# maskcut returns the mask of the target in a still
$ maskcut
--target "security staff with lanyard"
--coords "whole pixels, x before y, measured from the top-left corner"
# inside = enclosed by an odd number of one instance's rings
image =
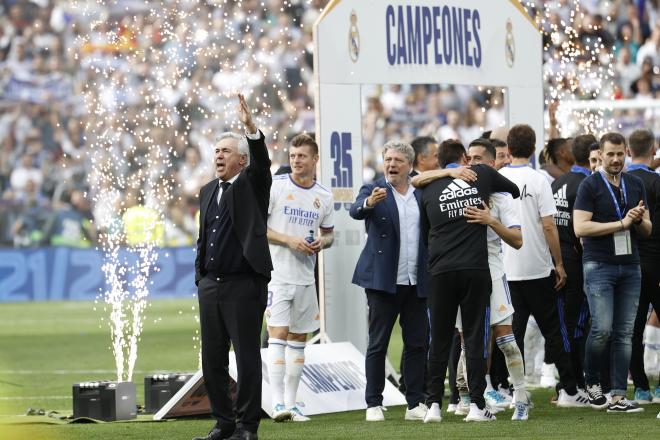
[[[596,409],[607,408],[607,412],[638,412],[643,410],[636,403],[626,399],[627,377],[631,353],[631,341],[641,288],[641,277],[638,238],[649,236],[652,227],[647,209],[646,194],[642,181],[634,176],[623,172],[626,146],[625,138],[620,133],[607,133],[600,139],[600,150],[604,169],[586,178],[580,185],[574,207],[574,229],[577,237],[583,238],[584,285],[592,318],[591,328],[586,345],[585,367],[587,391],[591,406]],[[607,342],[611,338],[611,350],[612,402],[608,404],[600,385],[600,365]]]

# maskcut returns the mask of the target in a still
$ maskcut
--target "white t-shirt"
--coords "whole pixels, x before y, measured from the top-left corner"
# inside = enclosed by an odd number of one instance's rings
[[[554,268],[548,245],[545,239],[542,228],[541,217],[552,216],[556,215],[556,208],[550,184],[544,175],[527,165],[512,166],[510,165],[501,169],[500,173],[518,185],[521,194],[519,199],[515,199],[514,203],[518,208],[518,213],[521,223],[523,242],[521,249],[517,250],[504,243],[503,247],[505,271],[508,281],[529,280],[548,277]]]
[[[328,189],[317,183],[308,189],[297,185],[288,174],[274,176],[271,188],[268,212],[269,216],[267,224],[269,228],[277,232],[292,236],[305,237],[309,235],[310,230],[314,231],[314,237],[317,238],[319,229],[333,229],[334,202],[332,194]],[[283,283],[299,285],[309,285],[314,283],[314,270],[316,255],[307,256],[299,252],[293,251],[286,246],[270,244],[269,247],[274,268],[272,275],[272,281]]]
[[[490,196],[490,205],[491,215],[502,223],[507,228],[521,227],[516,205],[511,195],[507,193],[495,193]],[[503,260],[502,245],[503,242],[497,233],[488,226],[487,231],[488,261],[492,280],[497,280],[503,277],[505,273]]]

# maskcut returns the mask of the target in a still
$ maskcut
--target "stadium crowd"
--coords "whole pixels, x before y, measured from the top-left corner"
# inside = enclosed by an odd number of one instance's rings
[[[165,211],[165,229],[161,244],[174,246],[191,244],[195,235],[196,191],[210,177],[211,135],[226,128],[209,114],[221,113],[228,103],[223,94],[242,84],[252,88],[269,110],[262,121],[272,134],[269,145],[274,167],[286,161],[286,144],[296,133],[315,130],[312,89],[312,26],[326,0],[215,2],[177,2],[185,14],[153,14],[158,2],[123,1],[101,3],[89,0],[71,3],[59,0],[4,0],[0,2],[0,202],[0,246],[37,246],[62,243],[87,247],[97,240],[98,219],[109,206],[92,203],[97,190],[85,179],[93,169],[89,154],[99,132],[113,130],[121,133],[116,146],[119,154],[131,154],[136,167],[147,146],[137,137],[157,115],[131,92],[129,85],[153,87],[162,73],[173,78],[170,86],[152,93],[172,109],[173,124],[159,126],[152,131],[153,144],[162,144],[171,139],[169,174],[173,174],[172,197]],[[505,124],[505,92],[487,85],[479,88],[445,85],[398,85],[365,87],[363,136],[365,181],[372,181],[380,167],[380,146],[394,137],[409,141],[418,136],[430,135],[442,140],[455,138],[467,143],[482,132]],[[604,45],[600,61],[614,67],[613,87],[600,89],[594,94],[589,82],[581,80],[574,94],[583,99],[598,99],[611,92],[617,99],[653,100],[660,83],[660,26],[657,1],[620,0],[605,2],[593,0],[580,2],[584,18],[577,17],[578,42],[586,48],[598,38]],[[552,24],[569,22],[573,1],[539,1],[524,2],[532,17],[538,17],[545,31],[545,72],[553,72],[565,38],[561,32],[553,32]],[[96,90],[88,90],[88,99],[123,117],[112,120],[87,109],[84,102],[85,84],[104,84]],[[613,114],[626,130],[644,124],[645,113],[632,111]],[[117,66],[111,78],[103,76],[103,63]],[[588,60],[578,57],[565,70],[569,72]],[[148,55],[144,58],[127,56],[133,51]],[[205,93],[188,93],[193,85]],[[123,120],[136,122],[131,127],[122,126]],[[217,56],[223,63],[209,62]],[[135,171],[129,167],[123,177]],[[549,79],[547,88],[555,87]]]

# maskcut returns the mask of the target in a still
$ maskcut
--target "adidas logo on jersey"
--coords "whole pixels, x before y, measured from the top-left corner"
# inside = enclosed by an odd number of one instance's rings
[[[460,197],[478,194],[478,190],[472,187],[464,181],[459,179],[454,179],[443,191],[439,197],[439,200],[442,202]]]
[[[558,207],[568,208],[569,206],[566,194],[567,184],[565,184],[554,194],[555,204]]]

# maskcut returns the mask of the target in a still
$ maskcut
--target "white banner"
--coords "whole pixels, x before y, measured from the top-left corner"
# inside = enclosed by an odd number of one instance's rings
[[[342,343],[314,344],[305,347],[305,365],[297,396],[301,411],[306,415],[312,415],[366,409],[365,396],[366,377],[365,372],[365,358],[351,343]],[[271,394],[266,362],[267,356],[267,348],[261,351],[263,379],[262,386],[262,409],[272,417],[272,411]],[[405,397],[386,379],[386,385],[383,395],[383,406],[406,405]],[[232,378],[236,379],[236,367],[234,353],[231,351],[229,371]]]

